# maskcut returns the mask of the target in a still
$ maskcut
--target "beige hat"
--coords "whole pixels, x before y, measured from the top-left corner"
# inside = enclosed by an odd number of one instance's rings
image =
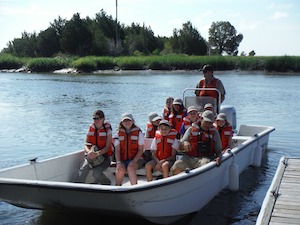
[[[152,122],[159,120],[160,120],[163,118],[160,116],[155,112],[151,112],[149,115],[149,121]]]
[[[214,121],[214,115],[212,111],[208,110],[207,110],[203,112],[201,116],[202,116],[202,120],[204,121],[211,122],[213,123]]]
[[[123,122],[125,119],[128,119],[132,121],[133,119],[133,118],[132,114],[128,113],[125,113],[123,114],[122,115],[121,121]]]
[[[192,111],[197,111],[198,113],[198,109],[194,106],[189,106],[187,112],[188,113]]]
[[[219,113],[217,116],[216,120],[221,120],[226,121],[227,120],[226,115],[225,113]]]
[[[177,105],[175,104],[179,105],[183,105],[183,103],[182,99],[178,98],[177,98],[173,101],[173,105]]]
[[[204,109],[211,108],[213,109],[214,108],[212,104],[211,103],[207,103],[206,105],[205,103]]]
[[[169,126],[170,127],[171,126],[169,121],[167,120],[163,120],[165,119],[161,120],[159,123],[159,126],[163,124]]]

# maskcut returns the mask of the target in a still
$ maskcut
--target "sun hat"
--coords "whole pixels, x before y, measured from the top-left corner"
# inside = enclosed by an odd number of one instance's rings
[[[183,105],[183,103],[182,99],[178,98],[176,98],[175,100],[174,98],[173,105],[177,105],[175,104],[179,105]]]
[[[133,118],[132,114],[128,113],[125,113],[123,114],[122,115],[121,121],[123,122],[125,119],[128,119],[132,121],[133,119]]]
[[[159,120],[160,120],[163,118],[160,116],[155,112],[151,112],[149,115],[149,121],[152,122]]]
[[[202,116],[202,120],[204,121],[211,122],[213,123],[214,121],[214,115],[212,111],[208,110],[207,110],[203,112],[201,116]]]
[[[226,121],[227,120],[226,115],[225,113],[219,113],[217,116],[216,120],[221,120]]]
[[[187,112],[188,113],[192,111],[197,111],[198,113],[198,109],[194,106],[189,106]]]
[[[163,124],[169,126],[170,127],[171,126],[169,121],[167,120],[163,120],[165,119],[161,120],[159,123],[159,126]]]

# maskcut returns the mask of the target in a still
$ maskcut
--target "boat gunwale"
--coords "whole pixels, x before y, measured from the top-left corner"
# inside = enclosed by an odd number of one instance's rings
[[[35,180],[27,179],[5,178],[0,178],[0,184],[11,185],[20,185],[28,187],[45,188],[49,189],[70,190],[76,191],[97,192],[104,192],[125,193],[138,192],[146,190],[153,189],[164,186],[172,185],[175,183],[181,182],[185,180],[190,179],[201,174],[218,167],[215,161],[213,161],[203,166],[181,174],[152,182],[141,184],[129,186],[116,186],[88,184],[76,183],[72,182],[60,181],[51,181]],[[263,137],[270,134],[276,128],[268,126],[258,126],[260,127],[264,127],[267,129],[260,133],[253,136],[244,142],[242,142],[246,144],[242,144],[233,148],[230,153],[225,153],[222,159],[223,163],[228,160],[232,157],[232,153],[237,154],[254,142],[259,138]],[[41,163],[62,157],[62,156],[58,156],[43,160],[36,163]],[[6,169],[0,170],[3,171],[19,167],[25,166],[28,164],[23,164],[23,165],[12,167]],[[64,155],[65,156],[74,154],[79,153],[84,150],[80,150],[72,153],[68,153]]]

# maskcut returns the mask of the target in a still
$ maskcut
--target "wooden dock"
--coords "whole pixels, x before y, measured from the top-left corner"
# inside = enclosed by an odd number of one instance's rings
[[[300,158],[282,157],[280,160],[279,165],[273,179],[271,184],[267,192],[257,219],[256,224],[257,225],[300,225]]]

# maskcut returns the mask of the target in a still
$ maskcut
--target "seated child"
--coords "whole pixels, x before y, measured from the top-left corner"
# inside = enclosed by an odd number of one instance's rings
[[[179,141],[177,138],[178,132],[174,129],[170,125],[169,121],[165,120],[161,120],[158,127],[158,131],[156,133],[151,145],[152,155],[152,160],[146,163],[145,168],[148,182],[153,180],[152,172],[157,170],[163,173],[163,177],[165,178],[169,176],[169,171],[171,167],[174,163],[176,159],[176,152],[179,147]]]

